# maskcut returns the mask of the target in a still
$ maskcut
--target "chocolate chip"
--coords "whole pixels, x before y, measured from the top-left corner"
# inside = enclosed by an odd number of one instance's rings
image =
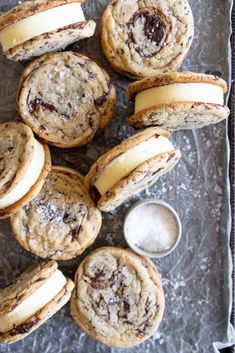
[[[78,29],[82,29],[86,26],[86,22],[84,21],[85,22],[80,22],[76,23],[66,26],[62,27],[55,32],[58,33],[65,30],[72,29],[70,30]]]
[[[77,221],[77,218],[74,216],[70,214],[66,213],[65,213],[63,217],[63,222],[66,224],[72,223]]]
[[[124,310],[129,313],[130,311],[130,304],[125,300],[124,299],[123,304]]]
[[[35,99],[29,102],[28,101],[29,111],[31,114],[35,112],[37,113],[39,111],[39,107],[41,106],[45,108],[45,109],[50,111],[51,112],[56,111],[56,108],[52,105],[45,102],[40,98],[35,98]]]
[[[108,280],[100,280],[95,278],[91,283],[91,285],[94,289],[98,289],[100,290],[105,289],[111,287],[112,287],[115,282],[115,278],[114,273],[111,278]]]
[[[41,131],[46,131],[48,129],[43,125],[41,123],[40,128]]]
[[[76,229],[71,230],[70,235],[71,233],[72,242],[76,241],[80,230],[82,228],[79,226],[75,228]]]
[[[146,14],[142,14],[142,15],[145,19],[144,31],[147,38],[151,41],[157,43],[155,44],[160,44],[165,35],[166,29],[165,23],[162,20],[160,16],[151,15],[144,13]]]
[[[44,281],[46,278],[45,277],[42,277],[38,278],[35,282],[35,283],[38,282]]]
[[[138,337],[141,336],[139,337],[144,337],[145,335],[145,331],[142,329],[137,329],[136,332],[136,336]]]
[[[102,270],[98,269],[95,273],[94,277],[95,279],[96,280],[100,278],[105,276],[105,272]]]
[[[20,334],[22,334],[29,333],[34,325],[35,325],[39,322],[39,318],[35,318],[35,319],[27,323],[24,323],[15,327],[11,332],[10,335],[13,336]]]
[[[152,303],[150,299],[148,297],[145,304],[145,310],[146,314],[148,314],[151,304]]]
[[[122,322],[125,324],[132,325],[133,325],[133,322],[129,321],[130,320],[126,320]]]
[[[174,158],[174,154],[170,154],[166,162],[167,163]]]
[[[107,98],[107,94],[106,93],[96,99],[94,101],[96,105],[101,106],[106,102]]]
[[[92,282],[92,286],[95,290],[96,289],[102,290],[107,288],[110,287],[110,281],[106,280],[102,281],[96,281]]]
[[[130,39],[133,44],[134,42],[133,48],[137,51],[139,55],[145,58],[155,56],[161,49],[164,45],[171,25],[167,17],[159,10],[155,8],[145,8],[135,13],[130,22]],[[139,40],[139,36],[136,36],[135,32],[138,32],[138,28],[139,26],[143,27],[143,31],[146,38],[146,40],[141,42]],[[148,46],[150,41],[153,45]]]

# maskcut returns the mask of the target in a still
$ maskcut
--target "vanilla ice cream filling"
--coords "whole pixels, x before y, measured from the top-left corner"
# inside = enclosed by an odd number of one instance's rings
[[[123,154],[116,158],[114,160],[101,174],[95,183],[95,186],[101,195],[103,195],[115,184],[120,180],[128,175],[141,164],[154,157],[159,154],[172,151],[174,147],[170,141],[166,137],[161,136],[157,137],[153,137],[145,141],[130,149]]]
[[[48,280],[40,287],[20,304],[14,309],[5,316],[1,317],[0,322],[0,332],[3,333],[13,329],[14,327],[23,323],[35,314],[51,301],[58,293],[62,290],[66,283],[66,279],[60,270],[56,270]]]
[[[155,87],[144,90],[136,95],[135,102],[135,113],[137,113],[148,108],[150,108],[156,105],[168,104],[176,102],[198,102],[224,105],[224,96],[223,89],[219,86],[211,84],[205,83],[178,83],[176,84],[171,84],[163,86]]]
[[[3,29],[0,33],[0,41],[4,52],[14,47],[42,34],[53,31],[57,30],[75,23],[86,21],[80,3],[73,3],[53,8],[46,11],[40,12],[34,15],[30,16],[15,23]]]
[[[43,146],[34,138],[34,150],[33,157],[23,177],[13,190],[8,193],[0,199],[0,208],[4,208],[14,204],[16,202],[26,195],[30,188],[35,184],[39,177],[42,171],[45,161],[45,152]]]

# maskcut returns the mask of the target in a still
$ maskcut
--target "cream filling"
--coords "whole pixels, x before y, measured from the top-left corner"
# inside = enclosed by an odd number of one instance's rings
[[[211,84],[205,83],[181,83],[179,84],[171,84],[163,86],[150,88],[145,90],[141,92],[136,95],[135,104],[135,113],[154,106],[156,105],[167,104],[177,102],[187,102],[187,101],[219,104],[224,105],[224,98],[223,89],[219,86]]]
[[[4,208],[9,206],[13,204],[25,196],[32,186],[35,184],[39,177],[43,168],[45,161],[45,152],[43,147],[35,138],[34,140],[34,152],[33,157],[30,164],[27,169],[22,179],[17,185],[14,189],[0,199],[0,208]]]
[[[13,329],[14,327],[23,323],[44,307],[46,305],[62,290],[66,283],[66,279],[61,271],[56,270],[50,278],[40,287],[31,295],[20,304],[16,308],[0,319],[0,332],[3,333]]]
[[[120,180],[125,177],[129,174],[140,165],[146,161],[156,156],[156,155],[174,150],[174,147],[166,137],[160,136],[158,137],[154,137],[150,139],[139,144],[115,159],[101,174],[95,183],[95,187],[97,188],[101,195],[103,195],[116,183]]]
[[[17,22],[3,29],[0,33],[0,40],[3,50],[6,51],[35,37],[48,32],[54,31],[66,26],[79,22],[86,21],[80,4],[76,3],[72,3],[50,9],[46,11],[40,12]]]

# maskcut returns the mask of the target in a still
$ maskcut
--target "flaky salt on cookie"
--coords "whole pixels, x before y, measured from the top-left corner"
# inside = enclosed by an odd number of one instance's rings
[[[45,53],[63,48],[81,39],[91,37],[94,33],[96,25],[93,20],[86,21],[81,5],[85,0],[37,0],[33,1],[27,1],[15,7],[0,17],[0,42],[2,47],[3,53],[8,59],[17,61],[39,56]]]
[[[177,70],[181,65],[191,46],[194,34],[194,23],[192,11],[187,0],[175,0],[177,1],[163,0],[142,1],[134,0],[111,0],[108,5],[103,14],[101,24],[101,42],[104,53],[114,69],[129,77],[136,79],[153,76],[159,73]]]
[[[0,148],[1,152],[0,169],[0,218],[5,218],[10,216],[18,211],[22,207],[32,200],[39,193],[50,170],[51,166],[51,161],[50,152],[48,146],[37,141],[34,137],[32,130],[24,124],[15,122],[10,122],[8,123],[0,124]]]
[[[115,87],[111,84],[108,74],[95,62],[86,56],[73,52],[64,52],[62,53],[51,53],[43,56],[30,63],[23,72],[20,80],[18,92],[18,106],[21,117],[27,125],[29,125],[36,134],[49,143],[62,148],[73,147],[83,145],[91,141],[96,133],[107,125],[112,117],[116,99]]]
[[[15,238],[25,249],[42,258],[49,258],[55,260],[67,260],[76,257],[94,242],[100,230],[102,221],[100,212],[99,212],[84,186],[84,179],[82,175],[70,168],[58,166],[53,166],[49,174],[39,195],[27,205],[12,216],[10,220]]]
[[[200,128],[217,123],[227,118],[230,112],[228,107],[224,105],[224,95],[227,91],[227,85],[224,80],[216,76],[190,72],[176,72],[157,75],[154,77],[135,82],[128,87],[128,93],[129,99],[135,102],[135,114],[128,119],[129,124],[136,128],[144,128],[152,126],[160,127],[170,130],[191,129]]]
[[[85,184],[90,193],[92,193],[97,203],[99,209],[104,212],[108,212],[113,210],[135,194],[142,191],[156,182],[158,178],[168,172],[177,164],[181,157],[180,151],[174,148],[169,139],[169,134],[166,130],[162,130],[157,128],[150,128],[125,140],[120,144],[109,151],[98,159],[85,177]]]
[[[18,277],[7,287],[0,290],[0,343],[4,343],[11,344],[24,338],[33,332],[65,305],[69,301],[74,284],[70,279],[66,278],[58,268],[57,262],[49,261],[40,264],[31,266]]]

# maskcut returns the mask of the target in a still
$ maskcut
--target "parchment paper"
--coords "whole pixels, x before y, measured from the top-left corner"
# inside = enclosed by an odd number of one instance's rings
[[[161,178],[156,185],[136,197],[113,213],[103,215],[103,228],[95,244],[81,256],[71,261],[59,263],[61,268],[67,275],[73,277],[78,264],[92,249],[105,245],[126,245],[123,236],[123,219],[130,205],[139,199],[150,197],[160,198],[169,202],[178,212],[182,220],[183,230],[182,240],[173,254],[156,262],[162,276],[166,299],[166,309],[164,318],[159,330],[152,339],[135,348],[122,350],[107,347],[94,341],[78,329],[70,316],[68,305],[34,333],[24,340],[11,346],[0,345],[0,353],[135,353],[211,353],[214,349],[227,346],[235,341],[235,334],[229,322],[232,301],[231,290],[231,274],[232,268],[229,244],[230,220],[228,170],[228,148],[226,122],[197,131],[179,132],[172,134],[172,140],[181,150],[183,157],[178,166],[169,174]],[[190,0],[195,17],[196,32],[192,48],[182,68],[197,71],[217,74],[229,81],[230,73],[230,51],[229,46],[230,26],[230,11],[232,0]],[[70,48],[88,54],[100,61],[109,73],[116,86],[118,94],[118,100],[115,116],[107,129],[90,144],[82,148],[67,150],[52,149],[54,162],[74,167],[84,174],[95,159],[135,131],[126,124],[126,118],[132,114],[133,106],[128,103],[125,91],[129,80],[113,71],[100,50],[97,27],[96,36]],[[7,221],[0,221],[0,286],[4,286],[29,265],[40,260],[22,249],[13,238]],[[16,109],[15,98],[18,79],[23,66],[0,58],[0,122],[18,119]],[[94,18],[98,23],[107,0],[87,0],[83,6],[87,18]],[[5,11],[18,3],[13,0],[0,0],[0,11]]]

